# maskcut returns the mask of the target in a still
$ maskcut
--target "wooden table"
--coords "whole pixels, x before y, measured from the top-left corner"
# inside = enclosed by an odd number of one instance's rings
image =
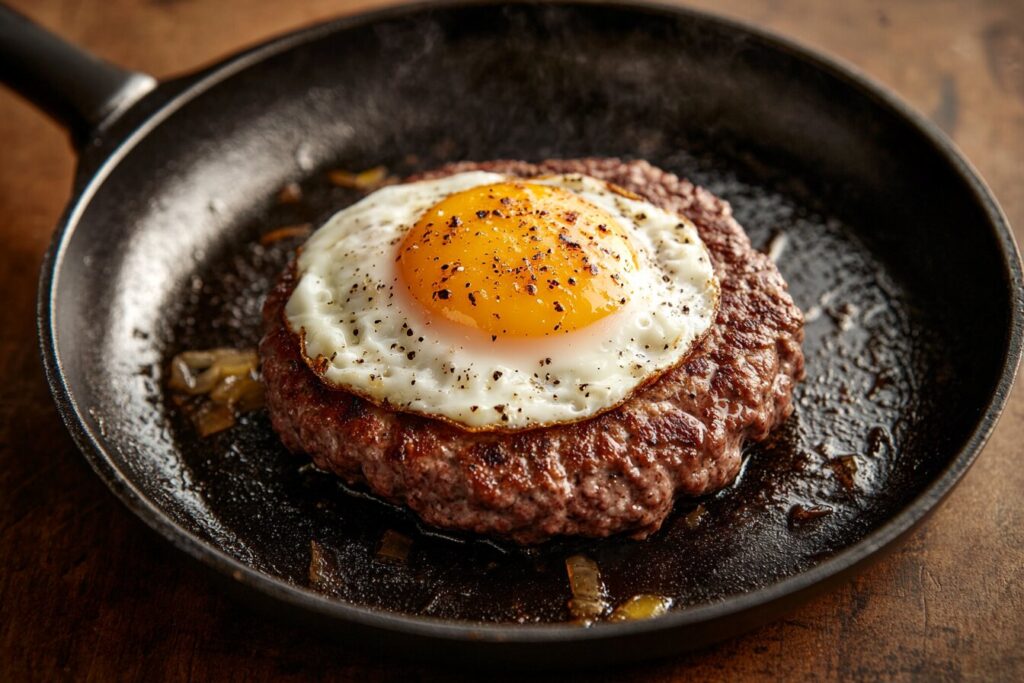
[[[324,641],[266,620],[223,596],[206,576],[127,513],[89,469],[60,425],[40,370],[33,319],[36,278],[42,255],[67,197],[75,161],[63,132],[10,93],[0,91],[0,228],[4,247],[0,274],[0,484],[0,680],[52,679],[243,680],[326,678],[341,680],[446,680],[460,675],[412,663],[375,661],[351,647]],[[795,680],[1024,680],[1024,468],[1020,460],[1024,431],[1024,387],[1018,385],[999,426],[979,462],[935,516],[894,553],[855,580],[772,625],[717,647],[672,661],[583,676],[580,680],[790,679]],[[770,28],[845,59],[893,89],[946,130],[988,180],[1020,235],[1024,222],[1024,2],[961,0],[835,3],[824,0],[700,0],[694,4]],[[377,4],[380,0],[221,0],[214,2],[99,0],[20,0],[14,5],[51,29],[113,61],[161,76],[187,71],[271,35],[324,18]]]

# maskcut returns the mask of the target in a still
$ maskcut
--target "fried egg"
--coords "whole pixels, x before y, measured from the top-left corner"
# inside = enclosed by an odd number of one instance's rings
[[[448,421],[469,430],[519,430],[587,419],[618,406],[640,387],[682,362],[711,326],[718,306],[719,287],[709,255],[692,223],[606,182],[582,175],[557,175],[526,179],[477,171],[381,188],[330,218],[304,245],[296,262],[296,285],[284,311],[289,327],[299,338],[304,359],[326,384],[361,396],[380,405]]]

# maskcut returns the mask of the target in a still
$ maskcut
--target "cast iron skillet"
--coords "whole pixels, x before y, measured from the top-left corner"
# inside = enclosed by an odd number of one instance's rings
[[[6,10],[0,11],[2,75],[70,128],[79,144],[80,166],[72,199],[42,270],[37,316],[47,377],[66,424],[93,467],[133,512],[178,547],[217,571],[247,596],[332,634],[361,637],[389,651],[522,664],[573,666],[652,657],[696,647],[763,623],[845,577],[922,520],[954,486],[982,448],[1006,399],[1021,350],[1021,268],[1008,224],[982,182],[944,136],[899,102],[849,69],[757,30],[693,12],[657,6],[579,2],[480,4],[450,2],[385,10],[332,22],[274,40],[199,73],[162,84],[93,60]],[[576,157],[585,155],[639,157],[688,176],[729,200],[757,246],[772,249],[799,305],[807,312],[808,379],[797,392],[797,412],[770,443],[750,448],[744,474],[732,489],[702,501],[685,501],[663,530],[650,540],[562,541],[526,551],[482,540],[440,535],[399,511],[342,487],[283,451],[259,412],[228,433],[200,441],[162,393],[166,360],[181,349],[256,343],[260,299],[294,243],[259,247],[258,236],[282,224],[319,221],[356,197],[323,179],[328,168],[360,169],[382,163],[400,175],[456,159]],[[655,621],[582,627],[567,622],[564,557],[584,551],[599,562],[613,603],[643,591],[674,597],[675,611]],[[385,563],[375,553],[387,528],[411,537],[412,551],[406,563]],[[302,204],[278,204],[277,188],[294,179],[306,191]]]

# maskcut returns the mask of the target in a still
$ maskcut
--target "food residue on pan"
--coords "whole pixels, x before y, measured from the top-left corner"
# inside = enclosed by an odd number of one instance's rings
[[[603,616],[607,612],[609,606],[605,598],[605,588],[602,582],[598,565],[590,558],[584,555],[573,555],[565,560],[566,569],[571,590],[573,595],[568,604],[571,613],[582,625],[589,625]]]
[[[301,202],[303,198],[303,192],[301,187],[296,181],[292,181],[285,184],[279,191],[277,195],[277,201],[281,204],[297,204]]]
[[[290,225],[274,229],[261,235],[259,242],[263,246],[268,246],[276,242],[287,239],[308,237],[312,231],[311,224],[307,223]]]
[[[380,165],[358,172],[353,172],[339,169],[328,171],[328,179],[333,185],[344,188],[365,191],[373,190],[397,182],[397,178],[388,175],[387,167]]]
[[[696,529],[700,524],[706,511],[703,503],[700,503],[684,517],[686,526],[690,529]]]
[[[819,519],[832,513],[832,508],[822,505],[810,505],[796,504],[791,507],[788,514],[788,525],[791,530]]]
[[[665,596],[649,594],[638,594],[627,600],[614,609],[607,619],[611,622],[633,621],[653,618],[665,614],[672,606],[674,600]]]
[[[235,424],[237,415],[263,407],[264,391],[258,375],[258,354],[252,349],[213,348],[215,349],[185,351],[175,356],[170,363],[168,384],[173,402],[189,416],[200,436],[205,437],[228,429]]]
[[[622,602],[609,613],[610,606],[598,564],[589,556],[577,554],[566,558],[565,564],[572,596],[568,604],[569,610],[574,619],[583,626],[590,626],[601,620],[612,622],[634,621],[653,618],[666,613],[673,604],[672,598],[651,594],[637,594]]]
[[[392,529],[387,529],[383,535],[376,555],[380,559],[386,561],[404,564],[408,560],[410,552],[412,548],[412,539]]]

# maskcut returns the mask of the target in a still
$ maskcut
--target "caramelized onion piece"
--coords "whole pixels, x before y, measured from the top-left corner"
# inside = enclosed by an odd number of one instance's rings
[[[649,594],[639,594],[629,599],[615,608],[609,617],[607,621],[616,622],[641,620],[656,617],[666,613],[673,603],[672,598]]]
[[[705,507],[702,502],[695,509],[691,511],[685,516],[684,521],[687,527],[692,530],[698,528],[705,513]]]
[[[230,428],[235,425],[235,417],[233,411],[227,406],[214,403],[204,403],[192,414],[192,419],[197,431],[201,437],[206,437]]]
[[[255,409],[263,406],[263,387],[258,378],[258,355],[255,350],[247,349],[216,348],[208,350],[184,351],[171,360],[168,381],[172,402],[189,414],[200,436],[205,437],[227,429],[235,424],[236,413]]]
[[[329,565],[323,547],[316,540],[310,539],[310,562],[308,572],[308,579],[310,584],[316,586],[325,582],[325,578],[328,572]]]
[[[412,540],[406,536],[390,529],[388,529],[382,536],[381,543],[377,553],[377,557],[382,560],[394,562],[402,564],[406,563],[412,544]]]
[[[312,228],[310,223],[297,224],[281,227],[270,231],[262,235],[259,241],[262,246],[267,246],[284,239],[302,237],[306,237],[311,234]]]
[[[263,406],[263,385],[250,375],[230,375],[222,379],[209,393],[209,397],[212,402],[230,407],[243,412],[256,409]]]
[[[363,190],[375,189],[389,182],[386,167],[381,165],[356,173],[343,170],[333,170],[328,173],[328,177],[331,183],[339,187]]]
[[[170,376],[168,384],[172,390],[194,395],[206,394],[213,390],[221,378],[232,375],[241,375],[255,371],[258,365],[258,356],[255,350],[242,350],[223,348],[201,351],[185,351],[172,358]]]
[[[569,610],[576,619],[588,625],[602,616],[608,610],[608,604],[605,599],[604,588],[598,566],[592,559],[583,555],[574,555],[567,558],[565,562],[573,597],[568,604]]]
[[[285,184],[279,191],[277,195],[277,201],[281,204],[295,204],[301,202],[303,196],[302,187],[296,182],[292,181]]]

